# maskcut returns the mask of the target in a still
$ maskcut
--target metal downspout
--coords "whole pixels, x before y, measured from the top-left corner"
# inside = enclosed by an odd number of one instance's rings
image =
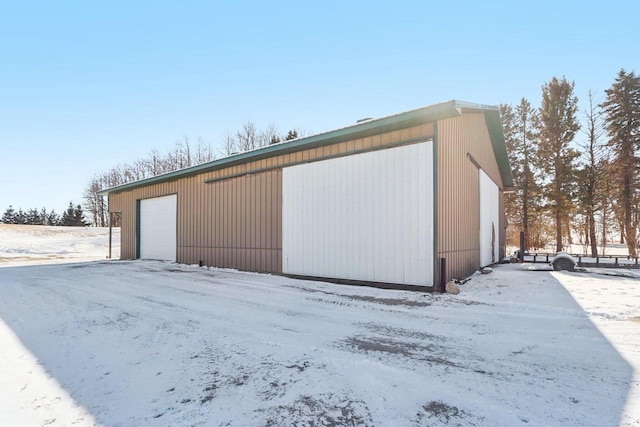
[[[433,289],[442,292],[445,290],[440,288],[440,261],[438,255],[438,243],[439,235],[438,231],[439,227],[438,190],[438,173],[439,169],[438,152],[438,121],[434,121],[433,151],[433,205],[432,203],[433,209]]]
[[[112,227],[113,217],[111,211],[109,214],[109,242],[108,255],[108,259],[112,259]]]

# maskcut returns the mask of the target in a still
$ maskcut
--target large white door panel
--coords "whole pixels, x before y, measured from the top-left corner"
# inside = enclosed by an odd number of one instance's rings
[[[499,191],[498,187],[482,169],[479,169],[480,197],[480,259],[481,267],[483,267],[499,261]]]
[[[140,200],[140,258],[161,260],[176,261],[177,243],[177,195],[166,196]]]
[[[426,142],[406,146],[288,167],[283,169],[283,273],[416,285],[431,285],[433,280],[433,211],[432,142]]]

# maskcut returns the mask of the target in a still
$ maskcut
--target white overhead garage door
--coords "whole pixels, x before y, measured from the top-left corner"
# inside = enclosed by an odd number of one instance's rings
[[[481,267],[483,267],[499,261],[499,191],[498,187],[482,169],[479,169],[480,197],[480,259]]]
[[[140,258],[172,261],[176,261],[177,243],[177,195],[166,196],[140,200]]]
[[[414,285],[431,286],[433,281],[433,188],[432,143],[429,141],[405,146],[288,167],[283,169],[283,272],[288,274]]]

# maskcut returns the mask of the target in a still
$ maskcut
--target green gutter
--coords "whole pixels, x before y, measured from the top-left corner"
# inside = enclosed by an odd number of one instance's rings
[[[511,190],[514,186],[512,173],[509,160],[499,111],[491,110],[485,110],[484,113],[485,120],[489,133],[495,157],[498,164],[504,189],[505,190]]]

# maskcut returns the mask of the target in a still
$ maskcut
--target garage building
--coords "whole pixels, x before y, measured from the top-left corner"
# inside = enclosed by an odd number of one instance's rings
[[[406,289],[429,290],[450,279],[464,277],[481,267],[499,261],[505,254],[504,192],[512,189],[513,183],[498,108],[454,100],[374,120],[368,120],[345,128],[260,148],[189,168],[103,190],[100,194],[109,196],[109,212],[121,214],[121,259],[154,259],[345,282]]]

